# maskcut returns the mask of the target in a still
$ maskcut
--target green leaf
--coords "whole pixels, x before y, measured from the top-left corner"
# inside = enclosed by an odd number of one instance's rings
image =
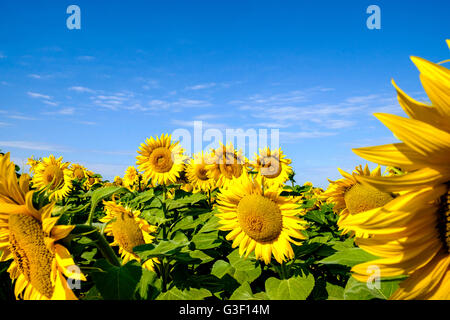
[[[145,300],[150,299],[154,299],[160,292],[159,287],[160,289],[161,282],[156,273],[152,271],[142,268],[142,275],[140,280],[137,286],[137,291],[140,297]]]
[[[149,258],[160,257],[169,257],[181,251],[181,249],[189,245],[190,242],[184,234],[180,232],[176,232],[174,238],[171,240],[162,240],[155,244],[148,244],[142,245],[135,247],[133,251],[144,261],[148,260]]]
[[[306,300],[306,299],[314,288],[314,278],[311,273],[306,277],[302,277],[298,276],[288,279],[282,280],[272,277],[266,280],[265,285],[266,289],[266,293],[270,300]]]
[[[241,258],[239,255],[239,250],[237,249],[227,256],[230,263],[231,268],[228,273],[241,284],[245,282],[251,283],[255,280],[261,275],[262,271],[258,261],[256,261],[253,254],[246,258]]]
[[[363,282],[360,282],[353,277],[351,277],[348,281],[344,291],[344,300],[363,300],[380,299],[385,300],[389,298],[398,288],[399,284],[402,280],[387,280],[379,281],[379,285],[377,289],[377,283],[374,283],[369,287],[367,283]]]
[[[226,274],[227,274],[231,266],[229,263],[223,260],[219,260],[215,262],[212,268],[211,274],[217,276],[215,277],[221,278]]]
[[[373,260],[378,259],[378,257],[372,255],[359,248],[350,248],[342,251],[339,251],[326,258],[319,261],[319,263],[328,264],[338,264],[347,266],[352,267],[358,264]]]
[[[127,192],[131,192],[126,188],[118,186],[112,186],[110,187],[103,187],[96,190],[92,192],[91,199],[91,206],[90,215],[92,215],[95,210],[96,207],[100,201],[104,199],[112,196],[113,194]]]
[[[328,294],[328,300],[344,300],[344,288],[339,286],[328,283],[326,283],[326,290]]]
[[[219,224],[220,219],[217,216],[213,215],[202,227],[199,231],[198,233],[205,233],[218,230]]]
[[[151,200],[155,197],[154,190],[152,189],[146,191],[141,193],[133,199],[130,203],[133,206],[135,206],[139,204],[143,204]]]
[[[192,241],[195,245],[195,248],[198,249],[204,250],[205,249],[210,249],[215,248],[221,245],[221,241],[218,237],[218,231],[214,231],[214,232],[205,233],[201,233],[197,234],[192,237]]]
[[[132,298],[138,283],[141,278],[142,272],[142,267],[135,261],[131,261],[124,265],[119,267],[111,265],[107,261],[102,259],[97,261],[94,266],[104,271],[97,271],[92,273],[92,277],[97,288],[105,300],[127,300]]]
[[[165,292],[160,294],[156,299],[157,300],[203,300],[204,298],[212,296],[211,292],[208,290],[203,288],[199,289],[193,288],[182,290],[179,289],[175,287],[174,287],[169,290]]]
[[[234,291],[230,298],[230,300],[253,300],[254,298],[250,285],[246,282],[244,282],[241,286]]]

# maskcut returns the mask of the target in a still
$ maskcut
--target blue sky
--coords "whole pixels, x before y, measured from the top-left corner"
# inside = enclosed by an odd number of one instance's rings
[[[249,1],[34,1],[0,1],[0,150],[11,151],[13,159],[21,166],[31,154],[37,157],[55,154],[67,161],[80,163],[108,178],[123,174],[127,166],[135,164],[136,151],[145,138],[181,128],[192,130],[192,121],[201,120],[204,128],[280,129],[280,146],[292,161],[298,182],[310,181],[322,187],[327,187],[326,178],[339,178],[338,167],[348,170],[366,162],[352,153],[350,148],[395,142],[391,132],[372,116],[375,111],[402,114],[390,81],[393,77],[398,85],[415,98],[426,101],[417,71],[408,56],[417,55],[435,62],[449,58],[449,51],[444,41],[450,37],[449,2],[445,1]],[[81,8],[81,30],[68,30],[66,8],[73,3]],[[366,8],[373,3],[381,8],[381,30],[368,30]]]

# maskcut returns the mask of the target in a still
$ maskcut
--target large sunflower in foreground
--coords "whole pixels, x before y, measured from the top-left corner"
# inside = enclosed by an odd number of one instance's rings
[[[69,287],[65,276],[77,280],[85,280],[84,274],[75,272],[77,268],[68,250],[56,241],[66,237],[75,226],[68,226],[56,225],[58,217],[51,217],[53,202],[39,210],[34,209],[32,202],[33,192],[28,189],[28,178],[24,174],[18,181],[15,173],[14,164],[9,161],[9,153],[0,157],[0,248],[1,254],[0,261],[13,260],[8,269],[10,276],[15,282],[15,295],[17,299],[22,298],[26,300],[46,300],[51,299],[58,300],[77,299]]]
[[[175,183],[184,167],[185,156],[183,154],[184,150],[179,144],[179,142],[171,142],[171,135],[164,134],[159,137],[147,139],[144,144],[143,142],[137,152],[141,155],[136,157],[137,161],[138,169],[143,172],[144,181],[151,179],[152,183],[164,184]]]
[[[215,181],[217,187],[228,187],[228,186],[234,178],[239,178],[244,172],[247,160],[242,154],[241,150],[237,151],[231,142],[226,145],[220,144],[219,148],[212,150],[211,155],[208,160],[207,170],[208,172],[208,176]]]
[[[203,151],[196,154],[194,154],[186,168],[186,176],[190,184],[194,186],[194,190],[208,191],[210,191],[215,188],[215,183],[214,179],[210,178],[208,174],[207,166],[210,155],[206,154],[205,155]]]
[[[279,196],[282,190],[276,186],[263,190],[261,184],[251,179],[245,172],[239,179],[234,179],[229,188],[221,190],[217,200],[221,227],[220,230],[231,231],[226,235],[226,240],[233,240],[232,248],[239,246],[239,254],[246,257],[254,250],[256,259],[263,260],[266,264],[270,263],[272,254],[279,263],[294,258],[294,253],[290,243],[301,244],[292,238],[301,239],[307,238],[300,232],[306,228],[306,222],[297,216],[303,212],[298,209],[298,204],[291,198]]]
[[[412,60],[419,69],[421,82],[431,102],[431,105],[418,102],[408,96],[396,86],[400,104],[410,118],[406,118],[387,114],[375,114],[386,125],[402,143],[355,149],[355,153],[368,160],[382,164],[406,169],[408,173],[400,176],[386,177],[356,177],[361,182],[375,187],[384,192],[403,192],[400,196],[381,208],[372,210],[346,219],[345,226],[350,229],[370,233],[372,237],[365,239],[356,239],[357,244],[363,249],[381,258],[368,264],[380,266],[381,277],[386,277],[402,275],[408,276],[390,299],[450,299],[450,160],[450,70],[442,66],[413,56]],[[368,278],[367,271],[368,263],[354,266],[355,277],[363,281]]]
[[[62,157],[56,159],[52,154],[47,158],[43,158],[34,168],[34,175],[32,181],[35,188],[40,190],[47,189],[50,200],[54,200],[59,201],[68,195],[72,187],[72,175],[68,162],[62,163]]]
[[[255,159],[252,164],[254,168],[258,172],[256,178],[261,184],[263,180],[265,185],[275,185],[282,186],[285,182],[289,180],[289,176],[292,172],[292,167],[290,166],[291,160],[286,158],[281,149],[275,150],[271,150],[267,147],[259,150],[259,154],[255,154]]]
[[[107,224],[105,228],[105,232],[108,236],[112,236],[115,240],[110,244],[114,246],[119,246],[119,253],[121,254],[123,265],[132,260],[140,261],[140,259],[133,251],[134,247],[145,244],[152,243],[154,238],[151,234],[157,230],[157,227],[149,224],[143,219],[139,218],[140,211],[135,211],[116,203],[113,201],[103,201],[106,214],[100,221]],[[158,261],[156,258],[154,259],[150,259],[143,263],[143,267],[148,269],[154,271],[154,263]]]
[[[329,180],[330,184],[325,192],[320,195],[320,199],[326,199],[327,203],[331,203],[334,204],[333,209],[339,216],[338,226],[342,226],[342,222],[349,216],[361,213],[362,212],[383,206],[393,199],[393,195],[390,193],[381,191],[371,186],[358,182],[356,176],[381,177],[381,169],[379,165],[371,172],[367,164],[364,168],[360,165],[350,174],[338,168],[339,171],[344,178],[335,181]],[[349,231],[345,228],[342,229],[344,234]]]

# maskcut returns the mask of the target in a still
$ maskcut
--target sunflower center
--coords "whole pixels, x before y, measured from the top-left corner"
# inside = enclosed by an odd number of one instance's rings
[[[134,247],[141,245],[145,243],[142,232],[139,227],[135,219],[127,214],[120,214],[112,224],[112,231],[115,241],[126,251],[132,253]]]
[[[154,149],[150,156],[150,161],[153,167],[153,170],[159,173],[163,173],[168,172],[170,171],[173,165],[172,154],[170,150],[164,147],[161,147]]]
[[[47,298],[51,298],[53,294],[53,288],[51,278],[52,262],[55,256],[47,248],[44,241],[45,236],[40,223],[34,217],[23,214],[13,214],[9,216],[9,227],[10,233],[9,237],[10,243],[10,248],[17,266],[27,281],[31,283],[34,288]]]
[[[278,177],[282,171],[280,160],[275,157],[271,156],[265,156],[265,157],[260,158],[259,163],[261,167],[261,174],[265,177],[271,179]]]
[[[209,180],[208,176],[207,175],[207,170],[205,166],[206,165],[198,165],[196,168],[196,175],[198,179],[205,181]]]
[[[240,201],[237,208],[237,214],[239,223],[244,232],[251,238],[257,241],[264,242],[269,242],[277,238],[280,234],[282,230],[282,217],[281,212],[277,204],[271,200],[261,195],[253,194],[244,196]]]
[[[353,186],[347,191],[345,193],[344,197],[346,206],[351,214],[355,214],[369,210],[381,207],[393,199],[393,197],[388,193],[380,191],[374,187],[361,184],[358,183]]]
[[[439,213],[439,218],[438,229],[445,247],[446,247],[448,253],[450,253],[450,187],[444,195],[440,198],[440,206],[438,211]]]
[[[45,169],[43,173],[44,181],[48,184],[46,185],[51,185],[50,188],[53,189],[57,188],[64,178],[64,174],[62,169],[55,165],[50,165],[45,168]]]

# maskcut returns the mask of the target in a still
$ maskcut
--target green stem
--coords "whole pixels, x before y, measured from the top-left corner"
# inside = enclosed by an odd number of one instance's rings
[[[77,234],[82,234],[90,239],[94,242],[101,253],[110,263],[116,266],[121,266],[121,263],[113,250],[109,244],[106,240],[95,227],[86,225],[76,225],[72,233],[76,235]]]
[[[163,184],[163,196],[162,207],[163,211],[164,219],[167,219],[167,214],[166,199],[166,195],[167,189],[165,184]],[[163,239],[167,239],[167,230],[166,223],[165,221],[162,225],[163,231]]]

